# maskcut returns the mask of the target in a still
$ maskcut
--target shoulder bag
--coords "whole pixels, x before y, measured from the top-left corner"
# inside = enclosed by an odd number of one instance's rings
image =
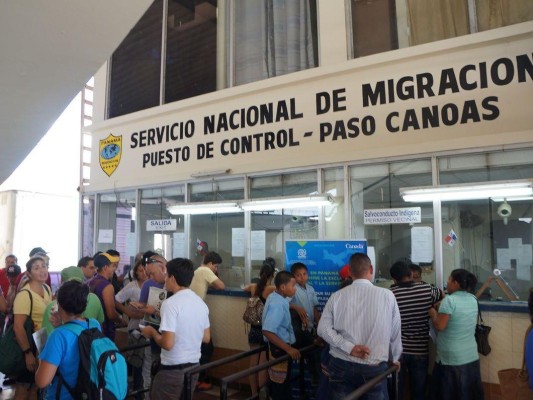
[[[262,316],[264,305],[260,298],[257,295],[248,299],[247,303],[246,308],[243,315],[243,320],[248,323],[254,326],[259,326],[262,322]]]
[[[491,330],[491,327],[484,324],[481,313],[479,303],[478,301],[478,321],[476,325],[475,332],[475,338],[477,345],[478,353],[487,356],[491,351],[491,347],[489,343],[489,334]]]
[[[18,344],[13,327],[14,323],[14,315],[6,316],[6,321],[4,325],[3,335],[0,339],[0,372],[10,377],[15,377],[20,375],[26,371],[26,366],[23,352]],[[35,348],[32,335],[34,326],[31,316],[33,308],[33,299],[31,294],[28,290],[22,289],[21,291],[26,291],[30,297],[30,314],[24,324],[24,328],[32,351],[35,355]]]

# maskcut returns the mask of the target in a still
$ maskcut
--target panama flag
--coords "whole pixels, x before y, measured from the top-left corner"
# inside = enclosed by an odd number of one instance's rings
[[[449,233],[444,239],[447,244],[451,246],[453,246],[457,239],[457,236],[453,229],[449,231]]]

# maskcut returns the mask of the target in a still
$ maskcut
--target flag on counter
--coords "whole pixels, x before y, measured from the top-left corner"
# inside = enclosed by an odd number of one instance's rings
[[[445,241],[448,245],[453,246],[457,239],[457,236],[453,229],[452,229],[445,238]]]

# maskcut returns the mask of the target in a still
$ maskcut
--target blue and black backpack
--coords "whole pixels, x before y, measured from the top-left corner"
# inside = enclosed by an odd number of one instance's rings
[[[74,322],[68,322],[63,326],[78,336],[78,347],[80,354],[80,361],[76,386],[72,388],[59,376],[57,391],[57,397],[60,393],[61,385],[65,385],[74,399],[122,400],[126,398],[127,392],[127,366],[125,358],[119,351],[114,342],[108,338],[95,326],[91,326],[91,321],[87,320],[87,329]]]

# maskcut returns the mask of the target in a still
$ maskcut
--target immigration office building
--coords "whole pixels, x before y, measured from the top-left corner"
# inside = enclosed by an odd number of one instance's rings
[[[399,259],[407,259],[423,267],[422,280],[444,288],[451,270],[464,267],[478,276],[482,308],[498,340],[489,356],[480,358],[483,383],[497,385],[497,369],[520,366],[523,334],[528,325],[527,304],[533,261],[533,3],[528,0],[370,0],[257,0],[156,0],[94,77],[93,124],[85,128],[85,172],[81,242],[84,253],[115,248],[121,252],[123,265],[131,263],[137,252],[155,249],[168,259],[187,256],[198,266],[206,249],[218,252],[224,260],[218,271],[228,290],[207,295],[217,357],[249,349],[241,318],[245,303],[241,287],[257,277],[264,258],[273,256],[279,269],[287,268],[286,242],[365,241],[376,270],[375,284],[390,286],[389,267]],[[337,271],[322,272],[319,263],[310,268],[311,281],[320,286],[320,278],[336,284]]]

